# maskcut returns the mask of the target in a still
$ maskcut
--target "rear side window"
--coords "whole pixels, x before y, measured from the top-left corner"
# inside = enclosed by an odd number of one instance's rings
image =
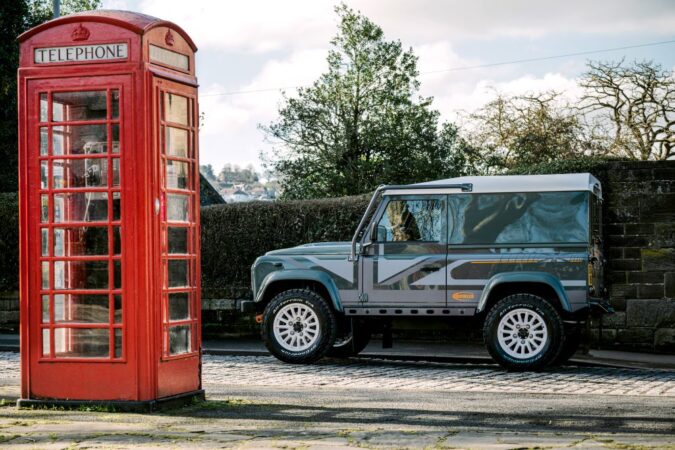
[[[449,195],[449,244],[474,244],[478,245],[503,244],[587,243],[589,234],[588,221],[589,209],[587,192],[547,192],[541,193],[479,194],[463,194]]]
[[[388,203],[377,227],[377,241],[382,242],[439,242],[443,241],[445,209],[445,200],[440,198],[432,198],[430,199],[392,199]]]

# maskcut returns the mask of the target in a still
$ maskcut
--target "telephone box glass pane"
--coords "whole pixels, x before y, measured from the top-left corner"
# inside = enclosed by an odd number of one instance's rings
[[[108,244],[108,232],[106,227],[74,227],[70,228],[54,228],[54,256],[78,256],[85,255],[89,256],[98,255],[107,255],[109,251]]]
[[[45,93],[41,93],[40,96],[40,122],[47,122],[48,120],[48,101],[47,94]]]
[[[52,130],[53,135],[52,140],[53,144],[52,155],[58,155],[102,154],[107,152],[107,126],[104,124],[94,124],[90,125],[54,126]]]
[[[41,222],[44,223],[48,222],[49,207],[48,206],[48,195],[41,195]]]
[[[178,95],[166,92],[164,96],[164,121],[171,122],[183,125],[188,125],[188,120],[189,116],[188,111],[188,99]]]
[[[49,234],[48,229],[44,228],[41,231],[41,255],[44,256],[49,256],[49,240],[48,238]]]
[[[118,225],[117,227],[113,227],[113,254],[116,255],[120,255],[121,253],[121,233],[120,228]]]
[[[169,320],[173,321],[186,320],[190,319],[189,302],[189,293],[170,293],[168,298],[169,300]]]
[[[117,327],[114,331],[115,352],[114,357],[117,358],[121,358],[122,356],[122,330],[118,328]]]
[[[172,189],[187,189],[189,176],[188,173],[188,163],[170,160],[166,160],[166,187]]]
[[[120,295],[115,295],[114,298],[114,323],[121,323],[122,321],[122,296]]]
[[[180,287],[189,286],[189,260],[168,260],[168,287]]]
[[[109,285],[108,261],[54,261],[54,289],[60,290],[69,289],[108,289]]]
[[[53,160],[53,188],[57,189],[89,187],[103,187],[107,186],[108,161],[104,158],[98,158],[94,159],[85,159]]]
[[[41,265],[41,283],[42,289],[49,289],[49,280],[50,276],[49,271],[49,263],[47,262],[42,262]]]
[[[54,297],[54,320],[58,323],[109,323],[109,299],[107,294],[91,295],[67,294],[56,294]]]
[[[112,90],[111,95],[111,103],[112,101],[111,110],[111,118],[114,119],[118,119],[119,117],[119,103],[120,95],[119,90]]]
[[[48,329],[43,329],[42,332],[42,356],[47,357],[49,357],[50,353],[50,330]]]
[[[112,127],[112,153],[119,153],[120,151],[120,128],[118,124],[113,124]]]
[[[167,194],[167,221],[186,222],[189,220],[189,195],[173,194]]]
[[[49,323],[50,321],[49,299],[49,295],[42,295],[42,323]]]
[[[105,328],[85,329],[87,328],[56,328],[54,334],[55,356],[60,357],[104,358],[109,356],[109,329]]]
[[[107,220],[108,214],[108,194],[104,192],[80,192],[76,193],[54,194],[54,223],[79,222],[88,222],[103,221]]]
[[[41,177],[41,181],[40,188],[43,189],[47,189],[48,181],[48,166],[47,161],[42,161],[41,164],[40,171]]]
[[[114,287],[116,289],[121,289],[122,285],[121,260],[114,260],[113,262],[114,274],[113,273]]]
[[[165,144],[166,148],[165,151],[168,156],[172,156],[186,158],[188,157],[188,133],[186,130],[170,127],[166,127],[165,138],[166,143]]]
[[[188,254],[188,237],[189,229],[186,227],[169,227],[167,230],[168,252],[170,254]]]
[[[112,161],[113,172],[112,175],[112,187],[116,187],[120,186],[120,159],[118,158],[113,158]]]
[[[170,347],[169,351],[171,355],[186,353],[191,352],[191,328],[188,324],[179,326],[171,327],[169,331],[169,343]]]
[[[40,155],[43,156],[48,154],[48,131],[47,127],[41,127],[40,130]]]
[[[120,220],[120,210],[121,206],[120,193],[118,192],[113,192],[113,220],[117,221]]]
[[[106,91],[79,91],[75,92],[52,93],[53,117],[53,121],[57,122],[62,121],[106,120],[107,116]]]

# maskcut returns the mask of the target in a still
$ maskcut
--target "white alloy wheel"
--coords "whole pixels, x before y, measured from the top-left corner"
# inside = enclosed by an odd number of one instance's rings
[[[541,315],[530,309],[520,308],[508,312],[500,321],[498,327],[498,341],[503,351],[510,356],[516,359],[528,359],[537,356],[544,348],[548,340],[548,331],[546,323]]]
[[[320,334],[320,326],[318,317],[314,310],[302,303],[292,303],[285,306],[275,315],[273,323],[273,330],[274,336],[279,345],[285,349],[292,352],[299,352],[308,349],[318,341]]]

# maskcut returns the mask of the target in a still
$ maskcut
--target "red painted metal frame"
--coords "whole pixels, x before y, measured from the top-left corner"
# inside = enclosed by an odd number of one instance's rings
[[[20,261],[22,399],[107,400],[141,402],[199,391],[201,386],[199,185],[197,81],[194,75],[194,44],[183,30],[171,23],[136,13],[104,11],[67,16],[36,27],[20,36],[21,45],[19,77]],[[176,191],[164,188],[166,156],[162,154],[161,120],[157,92],[162,89],[187,97],[191,103],[190,121],[187,127],[192,148],[188,159],[170,158],[188,163],[190,171],[189,189]],[[105,90],[108,111],[106,119],[87,121],[53,122],[50,103],[48,122],[40,122],[40,93],[46,93],[49,103],[53,92],[88,91]],[[42,324],[42,295],[97,294],[108,295],[108,322],[86,323],[56,323],[53,299],[49,304],[49,323]],[[57,261],[99,261],[107,263],[108,289],[54,289],[54,264],[50,265],[50,285],[44,290],[41,281],[42,261],[49,263]],[[167,255],[166,230],[167,226],[154,211],[155,200],[173,191],[191,195],[191,222],[175,225],[190,228],[189,255]],[[34,48],[111,43],[127,42],[128,59],[87,63],[33,64]],[[108,356],[104,358],[60,358],[55,353],[53,334],[57,328],[80,329],[109,329]],[[106,124],[107,153],[53,155],[51,151],[53,126],[69,126]],[[54,194],[107,192],[107,220],[98,222],[54,222]],[[108,231],[108,254],[58,256],[54,254],[54,228],[67,230],[78,226],[103,227]],[[63,163],[64,176],[71,161],[107,160],[107,181],[104,186],[74,187],[69,184],[55,189],[53,161]],[[152,64],[147,58],[150,44],[189,55],[190,73]],[[190,287],[165,289],[165,260],[184,259],[190,261]],[[191,325],[193,342],[190,353],[175,355],[167,354],[168,326]],[[190,292],[190,313],[189,320],[168,322],[168,291]],[[80,24],[90,31],[90,40],[72,42],[71,31]],[[41,329],[51,330],[49,355],[41,356]],[[121,219],[113,220],[113,192],[121,192]],[[112,126],[119,123],[120,153],[112,153]],[[49,154],[40,156],[40,130],[47,127]],[[49,195],[48,223],[41,224],[41,195]],[[111,92],[119,91],[119,118],[111,118]],[[115,329],[122,329],[122,354],[115,359]],[[115,297],[122,294],[122,323],[115,322]],[[121,261],[122,283],[118,290],[115,286],[115,261]],[[42,255],[41,229],[48,229],[48,254]],[[113,186],[113,161],[119,157],[119,186]],[[121,228],[121,254],[115,255],[115,229]],[[48,169],[45,188],[41,186],[41,164],[46,160]],[[174,33],[175,46],[164,38],[169,29]]]

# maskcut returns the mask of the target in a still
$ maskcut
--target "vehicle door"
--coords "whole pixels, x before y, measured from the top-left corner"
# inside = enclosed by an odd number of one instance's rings
[[[373,219],[375,225],[371,226],[370,237],[371,245],[367,246],[362,265],[361,302],[367,307],[443,307],[446,303],[447,216],[446,211],[447,199],[445,195],[395,195],[385,197]]]

